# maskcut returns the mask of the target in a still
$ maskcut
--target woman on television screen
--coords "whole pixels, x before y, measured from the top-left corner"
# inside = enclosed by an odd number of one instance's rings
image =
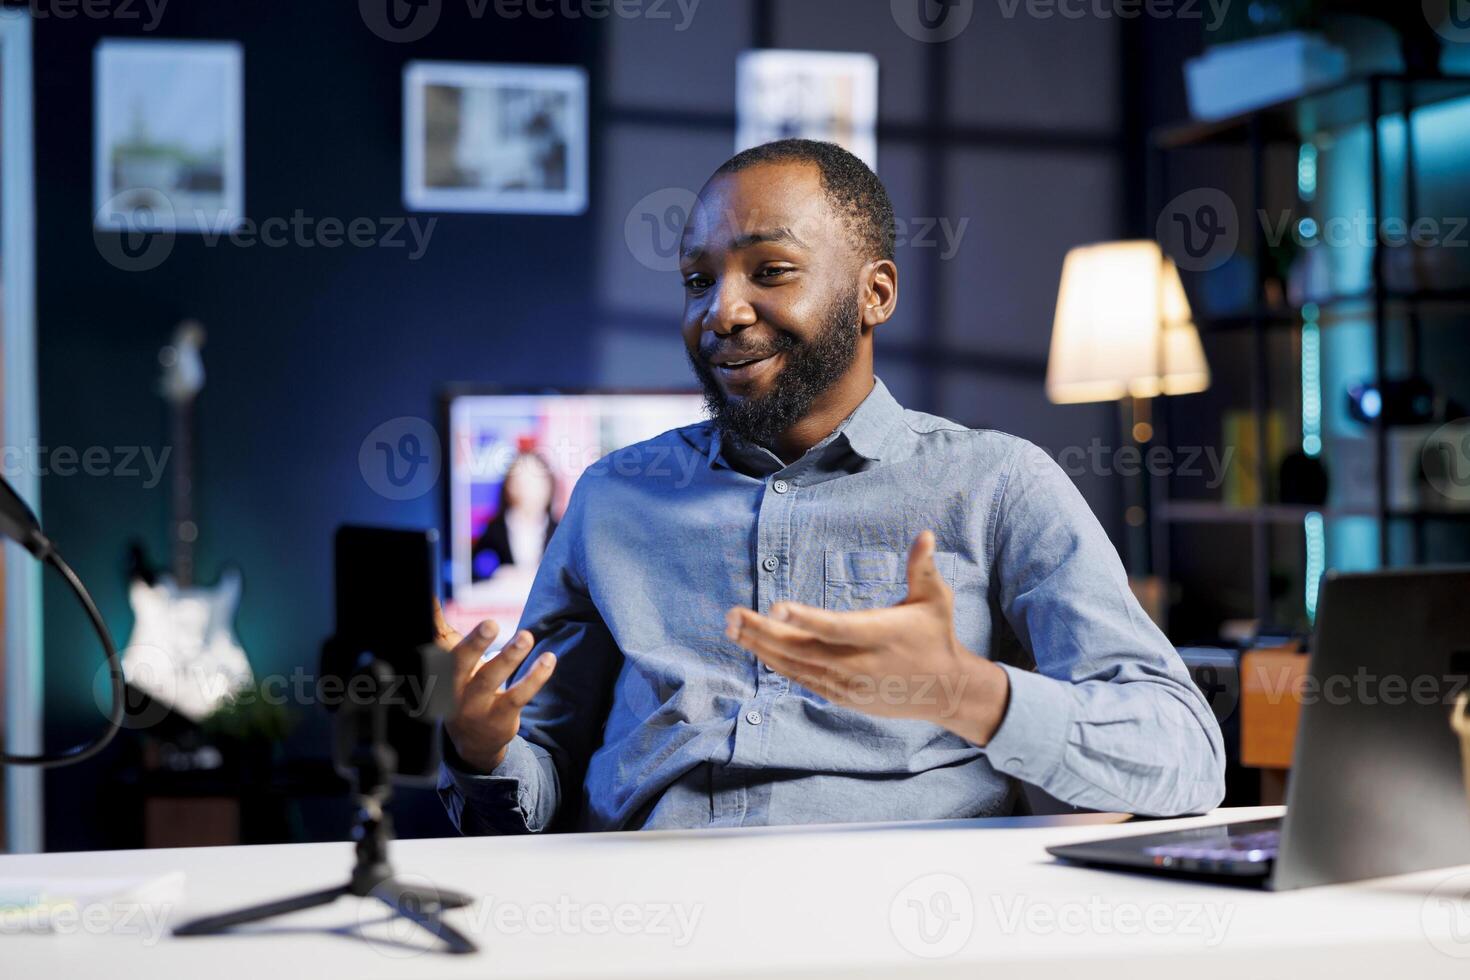
[[[474,582],[491,578],[501,567],[512,566],[519,572],[533,573],[558,522],[552,517],[552,505],[555,498],[556,482],[550,467],[541,456],[531,450],[522,450],[510,464],[500,485],[498,506],[494,515],[472,546],[472,575]]]

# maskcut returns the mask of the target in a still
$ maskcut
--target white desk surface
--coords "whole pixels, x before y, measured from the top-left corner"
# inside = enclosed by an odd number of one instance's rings
[[[7,978],[136,977],[152,980],[297,977],[406,978],[658,977],[951,976],[977,980],[1102,977],[1257,980],[1383,976],[1402,980],[1470,975],[1470,867],[1281,894],[1063,866],[1043,852],[1046,844],[1279,814],[1278,808],[1220,810],[1209,817],[1108,826],[1123,819],[1112,815],[895,825],[870,825],[401,841],[393,844],[394,865],[407,880],[474,893],[480,902],[449,915],[482,946],[477,956],[430,953],[413,929],[387,926],[384,905],[352,899],[222,937],[174,938],[142,920],[107,930],[74,927],[65,934],[0,936],[0,974]],[[180,869],[187,874],[183,902],[159,911],[170,925],[194,916],[337,884],[350,869],[352,848],[346,843],[2,856],[0,880],[39,876],[152,875]],[[926,910],[927,933],[919,934],[916,908]]]

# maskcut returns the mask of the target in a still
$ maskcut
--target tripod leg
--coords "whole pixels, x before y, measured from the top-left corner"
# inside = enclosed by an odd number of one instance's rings
[[[349,893],[347,885],[303,894],[190,921],[173,928],[173,934],[177,936],[194,936],[220,933],[236,926],[328,904]]]
[[[380,882],[372,894],[389,906],[398,914],[409,919],[444,942],[448,952],[460,954],[477,952],[475,944],[454,927],[443,921],[441,915],[444,910],[468,905],[472,900],[463,894],[420,888],[390,879]]]
[[[396,900],[400,902],[416,901],[419,908],[425,908],[431,911],[453,909],[468,906],[476,900],[467,894],[451,890],[409,884],[391,876],[383,881],[389,891],[383,892],[376,888],[372,894],[384,897],[385,901]]]

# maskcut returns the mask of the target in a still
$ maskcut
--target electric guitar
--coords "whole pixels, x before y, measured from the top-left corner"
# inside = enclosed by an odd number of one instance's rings
[[[179,325],[172,344],[162,349],[158,358],[163,367],[161,391],[171,410],[174,459],[172,475],[171,574],[153,575],[136,566],[128,592],[136,622],[122,660],[127,683],[195,723],[203,720],[235,692],[252,681],[252,670],[232,628],[243,584],[237,568],[227,568],[214,586],[197,586],[194,580],[194,548],[199,534],[194,512],[193,431],[195,402],[205,380],[201,352],[205,332],[195,320]]]

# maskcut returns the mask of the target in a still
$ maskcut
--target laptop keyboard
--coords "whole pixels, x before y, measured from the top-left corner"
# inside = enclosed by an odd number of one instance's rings
[[[1242,862],[1257,863],[1274,860],[1279,849],[1280,837],[1279,828],[1250,833],[1225,835],[1215,834],[1199,840],[1150,846],[1145,849],[1146,853],[1167,863],[1174,861]]]

